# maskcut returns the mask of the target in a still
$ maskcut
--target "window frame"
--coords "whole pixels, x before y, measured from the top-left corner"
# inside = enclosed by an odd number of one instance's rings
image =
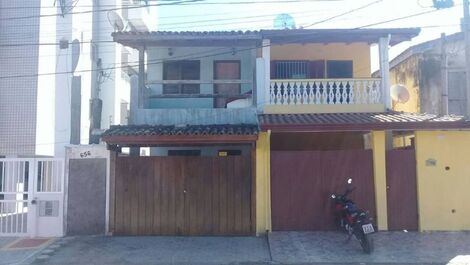
[[[201,76],[201,60],[173,60],[171,61],[167,61],[163,62],[162,77],[162,81],[173,81],[196,80],[200,80]],[[200,94],[200,83],[188,84],[165,84],[164,82],[162,89],[162,94],[186,94],[190,95],[195,94]],[[194,74],[197,75],[197,78],[186,78],[184,70],[185,66],[190,64],[192,63],[196,64],[199,71],[188,74],[190,75]],[[175,64],[177,69],[177,73],[171,73],[176,75],[178,78],[168,78],[168,68],[171,64]]]

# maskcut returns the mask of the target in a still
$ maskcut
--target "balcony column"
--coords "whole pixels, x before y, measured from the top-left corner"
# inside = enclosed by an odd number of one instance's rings
[[[262,107],[263,106],[269,104],[270,100],[270,75],[271,77],[270,71],[271,71],[270,67],[271,63],[270,54],[270,40],[265,38],[262,42],[262,57],[264,61],[264,81],[265,81],[263,89],[264,93],[263,102],[261,102]]]
[[[383,98],[385,106],[385,109],[392,109],[392,104],[390,90],[390,80],[389,75],[390,71],[389,62],[389,53],[390,35],[386,36],[388,37],[383,37],[379,39],[379,51],[380,69],[381,79]]]

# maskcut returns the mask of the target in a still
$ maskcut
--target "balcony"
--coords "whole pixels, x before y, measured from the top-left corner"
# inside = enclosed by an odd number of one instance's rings
[[[238,108],[253,107],[252,92],[253,80],[163,80],[147,82],[148,91],[145,97],[145,107],[151,109],[186,108],[194,108],[198,109],[205,108],[225,108],[229,109],[234,108]]]
[[[266,112],[289,112],[298,113],[307,110],[317,112],[350,112],[373,111],[384,111],[384,103],[381,79],[369,78],[355,78],[353,79],[287,79],[283,80],[277,79],[271,79],[265,107]]]

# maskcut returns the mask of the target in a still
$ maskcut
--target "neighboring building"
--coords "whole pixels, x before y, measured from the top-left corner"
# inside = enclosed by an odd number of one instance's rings
[[[391,85],[400,84],[406,87],[410,96],[409,100],[403,103],[397,102],[393,102],[393,109],[399,111],[439,114],[445,114],[466,115],[466,100],[465,51],[464,34],[459,32],[448,36],[432,40],[410,47],[391,61],[390,66],[390,73]]]
[[[102,135],[111,152],[109,212],[109,233],[117,235],[243,235],[286,230],[328,230],[336,228],[329,199],[331,192],[342,192],[348,178],[352,178],[357,190],[351,197],[370,212],[379,230],[449,230],[470,229],[466,221],[470,208],[464,201],[439,203],[435,200],[447,200],[435,196],[435,186],[454,193],[453,199],[467,196],[465,174],[470,164],[464,153],[469,147],[470,133],[463,131],[444,131],[470,128],[470,121],[455,117],[392,112],[388,78],[389,69],[388,48],[416,36],[420,29],[300,29],[296,30],[263,30],[255,32],[117,32],[112,35],[117,43],[139,50],[139,76],[132,79],[129,126],[113,126]],[[379,43],[380,70],[384,78],[370,78],[370,46]],[[388,143],[406,134],[408,141]],[[451,156],[451,151],[462,154],[461,159]],[[123,150],[131,147],[130,154]]]
[[[96,1],[91,0],[67,1],[41,0],[43,1],[1,1],[0,6],[0,113],[0,156],[14,157],[21,156],[48,156],[63,157],[65,153],[65,146],[69,144],[82,144],[97,143],[99,136],[94,136],[112,124],[126,124],[130,89],[129,79],[133,72],[126,66],[134,61],[133,52],[112,42],[111,32],[115,30],[108,21],[109,10],[114,10],[122,16],[127,27],[139,30],[156,30],[156,7],[145,6],[143,2],[106,0]]]

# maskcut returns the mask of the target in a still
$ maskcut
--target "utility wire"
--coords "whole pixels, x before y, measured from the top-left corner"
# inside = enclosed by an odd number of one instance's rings
[[[435,9],[431,10],[420,12],[405,16],[397,18],[395,18],[379,22],[371,23],[372,24],[362,26],[361,28],[365,28],[369,27],[374,26],[385,24],[390,22],[394,22],[394,21],[406,19],[423,15],[437,12],[443,10],[449,10],[447,9]],[[460,5],[454,5],[456,6],[460,6],[463,4],[458,4]]]
[[[31,77],[49,75],[61,74],[80,73],[96,71],[98,70],[86,69],[88,70],[82,70],[73,72],[69,71],[58,72],[54,73],[44,73],[29,75],[20,75],[4,76],[0,76],[0,79],[13,78]],[[410,17],[422,15],[430,12],[428,11],[424,12],[416,13],[414,14],[396,18],[390,20],[377,22],[375,23],[365,25],[351,29],[352,30],[356,30],[386,23],[393,21],[410,18]],[[205,58],[232,53],[232,51],[228,51],[222,53],[210,54],[199,57],[186,57],[187,55],[181,57],[188,60],[193,59],[200,59]],[[135,67],[139,65],[131,65],[138,62],[130,62],[126,65],[122,66],[109,67],[100,70],[109,70],[118,69],[131,66]],[[269,45],[262,46],[256,47],[251,47],[243,49],[237,50],[237,52],[248,50],[258,49],[259,48],[271,46],[271,44]],[[146,65],[162,64],[166,60],[160,59],[154,62],[147,62]],[[307,38],[312,36],[312,33],[306,33],[302,32],[295,35],[307,35]],[[293,40],[293,42],[300,41],[303,39],[298,40]],[[441,10],[431,10],[436,12]],[[175,57],[171,58],[175,60]]]
[[[236,4],[267,4],[288,3],[292,3],[299,2],[297,3],[308,2],[331,2],[346,1],[344,0],[289,0],[267,1],[262,1],[256,2],[252,1],[248,1],[216,2],[202,2],[208,0],[199,0],[197,1],[187,1],[182,5],[213,5]],[[0,10],[5,9],[5,10],[26,9],[37,9],[50,8],[57,9],[57,6],[26,6],[20,7],[14,6],[16,7],[0,7]],[[98,5],[77,5],[80,7],[90,7],[92,8],[97,6],[102,7],[114,7],[117,5],[108,4],[106,5],[100,4]],[[172,3],[178,0],[155,0],[161,2],[165,2]],[[141,7],[145,7],[152,6],[152,4],[146,4],[140,1]],[[134,4],[121,4],[124,6],[131,6]],[[71,8],[72,6],[66,4],[65,8]],[[152,0],[148,2],[153,2]]]
[[[166,3],[149,4],[144,6],[131,6],[119,7],[104,9],[91,10],[72,12],[68,12],[67,15],[76,14],[83,14],[100,12],[104,12],[122,10],[136,9],[141,8],[145,8],[153,6],[161,6],[180,5],[187,2],[194,2],[205,1],[203,0],[180,0],[182,1],[177,1]],[[0,18],[0,22],[2,20],[7,20],[7,21],[19,19],[25,19],[47,17],[54,17],[61,16],[64,14],[60,13],[53,13],[55,14],[34,15],[30,16],[14,17]]]
[[[268,4],[291,3],[307,2],[330,1],[345,1],[343,0],[291,0],[269,1],[256,2],[252,1],[228,2],[204,2],[207,0],[182,0],[176,1],[165,3],[148,4],[137,6],[124,6],[104,9],[88,10],[84,11],[68,12],[67,15],[76,14],[81,14],[113,11],[145,8],[157,6],[172,6],[179,5],[177,6],[194,5],[241,5],[256,4],[254,5],[263,4]],[[34,15],[30,16],[14,17],[0,18],[0,20],[6,20],[25,19],[43,17],[52,17],[63,16],[63,13],[53,13],[55,14]]]
[[[347,15],[354,12],[364,9],[368,7],[379,3],[383,1],[384,0],[376,0],[378,1],[374,1],[367,4],[354,9],[352,9],[346,12],[330,17],[308,25],[304,26],[306,28],[322,23],[329,21],[342,16]]]

